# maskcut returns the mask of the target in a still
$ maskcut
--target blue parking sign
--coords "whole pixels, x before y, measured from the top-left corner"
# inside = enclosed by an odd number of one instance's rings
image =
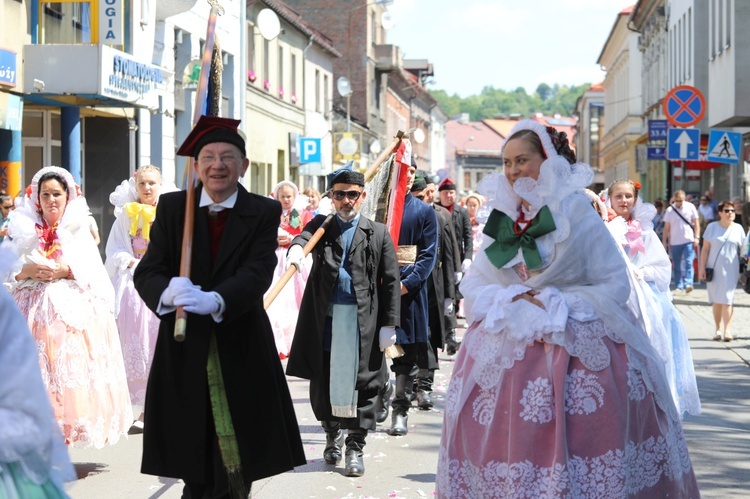
[[[321,138],[312,138],[302,137],[299,139],[300,163],[304,164],[309,163],[321,163]]]

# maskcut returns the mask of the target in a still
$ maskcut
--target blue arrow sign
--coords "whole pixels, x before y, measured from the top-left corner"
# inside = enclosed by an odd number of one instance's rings
[[[317,138],[310,138],[302,137],[299,139],[300,149],[300,163],[306,164],[307,163],[321,163],[321,139]]]
[[[737,164],[739,161],[739,153],[741,146],[742,134],[737,132],[733,132],[710,129],[708,152],[708,160],[711,161],[732,164]]]
[[[688,129],[670,128],[668,132],[667,158],[671,160],[695,160],[699,158],[700,140],[700,130],[695,128]]]

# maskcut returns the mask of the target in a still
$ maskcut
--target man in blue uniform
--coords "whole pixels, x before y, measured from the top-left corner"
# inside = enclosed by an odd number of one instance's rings
[[[401,357],[393,359],[392,369],[396,377],[395,390],[392,406],[392,423],[389,433],[398,436],[407,434],[408,412],[411,405],[407,391],[411,389],[414,377],[417,373],[417,356],[426,356],[429,345],[428,281],[436,262],[438,242],[438,225],[435,211],[429,206],[411,195],[410,190],[414,182],[416,167],[413,165],[409,167],[407,178],[407,192],[404,204],[403,216],[399,234],[397,253],[401,282],[401,316],[400,327],[397,327],[397,342],[404,350],[405,354]]]

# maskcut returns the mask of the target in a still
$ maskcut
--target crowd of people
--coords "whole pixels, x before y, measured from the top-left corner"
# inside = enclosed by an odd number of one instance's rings
[[[446,398],[436,486],[437,497],[580,496],[605,487],[613,494],[697,496],[698,491],[682,429],[682,415],[700,413],[700,402],[686,331],[671,299],[673,293],[690,293],[698,278],[706,281],[716,324],[714,340],[731,341],[732,300],[748,240],[734,202],[713,203],[706,192],[696,209],[681,190],[669,202],[644,203],[638,183],[620,178],[599,195],[584,190],[594,176],[589,166],[577,162],[565,135],[529,119],[518,122],[503,147],[503,171],[486,176],[473,192],[460,199],[454,181],[419,170],[416,158],[406,153],[403,215],[396,232],[362,215],[366,178],[349,164],[329,175],[324,194],[283,180],[266,197],[247,192],[238,181],[250,165],[236,120],[203,116],[177,152],[190,158],[199,184],[189,193],[164,183],[158,167],[145,164],[110,195],[116,218],[106,243],[106,261],[100,259],[86,202],[69,171],[56,167],[41,168],[18,201],[0,194],[4,290],[0,302],[4,326],[0,370],[15,378],[13,390],[0,390],[0,407],[14,406],[0,424],[0,436],[34,434],[23,453],[18,438],[0,452],[0,484],[22,497],[25,489],[43,489],[48,497],[65,497],[63,482],[75,478],[64,445],[104,447],[132,431],[144,432],[142,473],[184,479],[186,497],[247,497],[253,481],[292,469],[307,462],[285,375],[309,379],[310,405],[326,436],[323,460],[334,467],[343,460],[346,477],[365,475],[364,450],[368,434],[392,415],[386,431],[392,436],[408,436],[410,408],[429,410],[440,350],[456,358]],[[295,273],[266,311],[263,295],[293,267]],[[193,232],[185,234],[186,201],[192,200]],[[459,316],[469,325],[461,344],[455,337]],[[190,239],[192,260],[183,262],[185,238]],[[692,260],[700,254],[695,276]]]

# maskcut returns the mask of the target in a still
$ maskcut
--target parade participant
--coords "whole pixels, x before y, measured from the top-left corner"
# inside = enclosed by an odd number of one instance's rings
[[[9,216],[10,212],[13,208],[13,202],[12,197],[4,193],[0,193],[0,243],[2,243],[8,231],[7,226],[9,222]]]
[[[689,293],[693,291],[694,277],[694,262],[699,243],[700,225],[698,211],[691,203],[685,201],[685,191],[677,190],[674,194],[674,204],[665,210],[664,218],[663,245],[669,249],[672,258],[673,274],[672,280],[675,287],[675,294]],[[684,271],[682,265],[683,257],[685,262]]]
[[[278,354],[281,359],[288,358],[296,326],[301,303],[311,264],[311,259],[307,258],[300,266],[299,271],[295,273],[290,282],[285,286],[267,309],[267,313],[273,329],[275,342]],[[282,212],[278,229],[276,254],[278,262],[276,266],[272,283],[272,288],[284,274],[287,267],[286,260],[287,252],[294,237],[300,234],[305,226],[313,217],[305,208],[308,202],[306,196],[300,196],[297,186],[289,181],[282,181],[276,185],[273,191],[273,197],[281,203]]]
[[[460,341],[456,340],[456,333],[458,309],[461,295],[458,290],[458,285],[462,279],[466,252],[466,233],[471,240],[471,224],[469,220],[469,212],[455,202],[456,194],[456,186],[451,180],[446,178],[438,188],[438,199],[434,203],[445,210],[451,218],[451,232],[454,245],[453,258],[456,268],[453,280],[456,284],[456,289],[453,294],[454,298],[453,309],[445,334],[445,352],[449,355],[455,355],[461,345]],[[431,181],[427,183],[427,197],[435,192],[431,187],[438,179],[436,175]],[[473,246],[470,253],[474,253]],[[445,199],[445,205],[443,205],[443,199]]]
[[[484,200],[478,194],[470,194],[465,199],[465,204],[469,217],[472,230],[472,242],[473,246],[472,261],[476,254],[480,245],[481,245],[484,224],[478,221],[476,216],[479,209],[483,204]]]
[[[375,412],[379,389],[385,383],[387,374],[383,351],[395,343],[395,327],[399,319],[399,277],[394,245],[385,226],[361,216],[360,209],[365,198],[363,174],[352,170],[350,165],[329,174],[329,188],[336,215],[313,250],[313,266],[304,296],[286,374],[310,380],[310,400],[315,417],[320,421],[326,434],[326,445],[323,455],[326,464],[337,464],[342,458],[343,429],[349,430],[345,442],[345,476],[356,477],[364,475],[363,449],[368,431],[376,428]],[[327,217],[318,214],[292,242],[287,263],[302,266],[303,248]]]
[[[699,497],[679,417],[670,394],[662,362],[625,304],[630,292],[627,262],[582,190],[594,180],[589,166],[577,163],[564,135],[531,119],[517,122],[502,148],[504,175],[490,174],[477,185],[491,209],[485,225],[485,237],[472,268],[460,286],[466,297],[468,328],[456,361],[446,401],[435,494],[439,497],[568,497],[606,493],[611,496]]]
[[[133,420],[122,353],[113,312],[114,292],[88,225],[89,208],[70,173],[62,168],[52,166],[43,168],[34,176],[21,206],[12,212],[9,230],[13,248],[20,258],[8,280],[12,295],[27,321],[37,346],[40,367],[56,417],[66,443],[82,447],[94,446],[100,448],[107,444],[115,444],[129,429]]]
[[[630,263],[629,267],[633,277],[634,292],[631,299],[641,303],[631,303],[631,307],[644,313],[644,325],[652,345],[665,363],[667,378],[675,404],[681,416],[685,411],[696,416],[701,410],[700,401],[691,353],[685,328],[677,310],[672,303],[669,288],[671,269],[669,258],[653,228],[653,219],[657,210],[651,204],[643,202],[639,196],[640,184],[624,179],[618,179],[610,185],[607,192],[607,202],[618,216],[607,225],[616,241],[620,243]]]
[[[733,316],[733,299],[739,276],[739,264],[740,256],[747,258],[747,254],[741,255],[742,250],[745,246],[746,237],[742,226],[735,222],[736,206],[728,201],[722,201],[718,207],[719,221],[708,225],[704,234],[704,243],[699,265],[699,278],[707,281],[708,300],[712,305],[715,328],[714,340],[732,341],[731,325]],[[710,267],[712,276],[708,279],[707,272]]]
[[[7,291],[3,288],[0,292],[0,498],[41,498],[60,499],[68,497],[63,488],[63,482],[76,480],[76,474],[69,458],[40,373],[37,349],[24,317]],[[16,257],[8,248],[0,248],[0,274],[4,274]]]
[[[158,166],[144,165],[129,179],[123,181],[110,196],[110,201],[115,207],[115,220],[107,240],[105,266],[115,289],[115,312],[125,363],[131,401],[134,407],[142,410],[145,401],[146,387],[160,321],[141,299],[133,284],[133,272],[147,250],[150,239],[150,229],[156,213],[156,207],[162,188],[162,178]],[[134,423],[136,429],[142,429],[143,411]]]
[[[471,264],[472,258],[474,253],[471,227],[469,214],[467,210],[457,202],[456,191],[456,185],[451,179],[447,178],[440,183],[438,188],[439,198],[438,204],[451,212],[457,241],[459,246],[459,255],[461,263],[462,273],[466,272]]]
[[[408,393],[411,389],[417,370],[418,356],[426,356],[429,348],[429,319],[427,282],[436,263],[438,240],[438,225],[435,211],[411,195],[410,190],[414,182],[416,166],[410,165],[407,175],[407,192],[404,203],[403,216],[400,228],[397,252],[401,283],[401,312],[400,325],[397,329],[397,344],[401,345],[405,352],[403,356],[393,359],[391,368],[395,375],[395,389],[391,404],[392,410],[392,422],[389,433],[396,436],[405,435],[408,431],[408,411],[412,405]]]
[[[427,355],[422,366],[418,360],[419,369],[413,387],[412,401],[416,397],[418,407],[422,409],[429,409],[434,405],[431,396],[436,371],[439,367],[438,362],[438,349],[442,348],[446,329],[451,327],[452,323],[448,319],[454,316],[454,308],[455,290],[453,248],[451,237],[452,223],[448,211],[424,198],[427,185],[423,177],[417,175],[411,188],[412,195],[431,206],[436,210],[438,231],[437,262],[428,281],[429,338],[431,347],[427,351]],[[447,213],[447,217],[438,214],[441,212]]]
[[[162,195],[150,234],[151,242],[134,275],[135,287],[148,306],[162,319],[147,388],[142,463],[142,473],[184,479],[184,497],[247,497],[252,481],[287,471],[306,462],[292,402],[274,343],[270,323],[263,307],[263,295],[272,281],[281,205],[276,201],[247,192],[238,182],[248,167],[244,140],[237,130],[239,120],[202,116],[177,153],[194,157],[193,166],[200,182],[195,189],[196,194],[190,277],[179,277],[186,191]],[[188,313],[185,341],[174,341],[175,309],[180,305]]]

